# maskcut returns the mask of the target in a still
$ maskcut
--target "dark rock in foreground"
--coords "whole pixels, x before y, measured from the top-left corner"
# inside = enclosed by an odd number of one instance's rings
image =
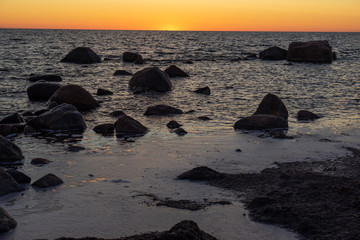
[[[288,61],[299,62],[325,63],[331,63],[333,60],[333,55],[332,48],[328,42],[329,41],[311,41],[307,42],[294,42],[290,43],[288,50],[287,59]]]
[[[309,111],[305,110],[300,110],[297,114],[297,119],[300,120],[313,120],[321,118],[317,115]]]
[[[55,175],[50,173],[44,176],[33,183],[32,186],[40,188],[45,188],[59,186],[57,185],[63,184],[63,182],[60,178]]]
[[[0,124],[0,135],[5,137],[6,136],[10,135],[11,134],[15,134],[20,132],[17,127],[12,124]]]
[[[201,94],[210,95],[211,93],[211,91],[209,87],[207,86],[205,87],[199,88],[193,92]]]
[[[115,131],[117,136],[124,135],[142,135],[147,133],[148,129],[139,122],[136,120],[126,115],[122,115],[124,116],[120,116],[116,122],[114,124]]]
[[[107,95],[111,95],[114,93],[110,91],[105,89],[99,88],[97,91],[96,95],[101,96]]]
[[[9,231],[17,226],[17,222],[1,207],[0,208],[0,234]]]
[[[32,85],[27,88],[27,93],[30,100],[41,101],[43,100],[46,101],[61,87],[61,85],[54,83],[43,82],[39,82]]]
[[[103,135],[113,135],[114,131],[114,124],[110,123],[108,124],[101,124],[94,127],[93,130],[94,132],[99,133]]]
[[[6,116],[2,119],[0,120],[0,124],[6,124],[23,123],[24,121],[23,117],[18,113],[16,112],[11,114],[10,114]]]
[[[247,117],[245,117],[239,120],[235,123],[234,128],[236,130],[240,129],[251,130],[259,130],[277,128],[288,128],[288,121],[284,118],[268,114],[258,114],[260,115],[255,115]]]
[[[263,60],[285,60],[287,56],[287,50],[277,47],[271,47],[267,49],[260,52],[259,54],[259,58]]]
[[[189,77],[189,75],[185,72],[176,66],[174,65],[173,65],[169,66],[169,67],[165,69],[165,71],[171,79],[172,76],[173,77]]]
[[[171,129],[175,129],[181,127],[182,125],[177,122],[173,120],[169,122],[166,124],[167,127]]]
[[[169,115],[176,114],[183,114],[183,111],[179,109],[170,106],[164,105],[155,105],[157,106],[152,106],[147,108],[146,112],[143,114],[146,116],[158,115],[159,116]]]
[[[113,75],[116,76],[129,76],[133,75],[133,74],[124,70],[116,70]]]
[[[139,93],[148,91],[152,90],[160,92],[166,92],[172,90],[172,84],[167,74],[160,70],[159,68],[155,67],[149,67],[135,73],[131,79],[130,78],[129,85],[130,89],[135,93]]]
[[[14,192],[19,192],[25,190],[25,189],[18,184],[10,174],[9,174],[1,168],[0,169],[0,197]]]
[[[62,62],[68,62],[82,64],[99,63],[101,62],[101,58],[91,49],[87,47],[77,47],[68,53],[61,61]]]
[[[59,104],[66,103],[70,104],[74,106],[80,111],[85,111],[90,110],[96,108],[100,106],[99,104],[93,97],[89,92],[80,86],[76,85],[67,85],[60,88],[53,94],[49,100],[49,102],[55,101]]]
[[[177,177],[178,179],[185,180],[212,180],[216,179],[223,178],[225,175],[216,171],[205,166],[201,166],[188,171],[183,173]]]
[[[11,142],[5,138],[1,136],[0,137],[0,164],[9,164],[16,163],[24,159],[24,157],[20,148],[15,144]]]
[[[10,170],[6,170],[6,174],[7,173],[19,184],[26,184],[31,182],[31,178],[25,174],[15,169],[8,169]]]
[[[273,94],[269,93],[262,100],[257,109],[253,115],[264,114],[269,114],[287,119],[288,117],[288,112],[285,105],[284,104],[279,97]]]
[[[47,159],[41,158],[35,158],[31,160],[31,164],[34,165],[40,166],[45,165],[51,163],[51,161]]]
[[[216,240],[216,238],[208,234],[201,230],[195,222],[187,220],[184,220],[172,227],[169,231],[159,232],[145,233],[145,234],[119,238],[113,239],[111,240]],[[86,237],[84,238],[59,238],[56,240],[105,240],[107,239],[102,239],[91,237]]]
[[[30,77],[29,80],[31,82],[36,82],[42,80],[50,82],[61,82],[62,80],[62,78],[60,76],[51,74],[47,74],[45,75],[35,75]]]

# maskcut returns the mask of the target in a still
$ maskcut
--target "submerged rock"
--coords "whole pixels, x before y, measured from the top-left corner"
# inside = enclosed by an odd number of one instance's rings
[[[166,124],[167,127],[171,129],[175,129],[181,127],[182,125],[177,122],[173,120],[169,122]]]
[[[87,47],[77,47],[68,53],[61,61],[62,62],[68,62],[82,64],[99,63],[101,62],[101,58],[91,49]]]
[[[129,116],[126,115],[120,116],[114,125],[116,135],[142,135],[146,133],[147,133],[148,129],[139,122]]]
[[[25,174],[15,169],[8,169],[10,170],[6,170],[6,174],[7,173],[19,184],[26,184],[31,182],[31,178]]]
[[[129,85],[130,89],[135,93],[139,93],[144,92],[151,90],[157,91],[160,92],[166,92],[172,90],[172,84],[167,74],[160,70],[159,68],[155,67],[149,67],[135,73],[131,79],[130,78]]]
[[[9,231],[17,226],[17,222],[1,207],[0,208],[0,233],[8,232]]]
[[[284,118],[268,114],[257,114],[259,115],[254,115],[247,117],[245,117],[239,120],[235,123],[234,128],[236,130],[240,129],[253,130],[258,130],[276,128],[288,128],[288,121]]]
[[[80,86],[76,85],[67,85],[58,89],[52,96],[49,100],[49,102],[55,101],[59,104],[63,103],[67,103],[72,105],[76,107],[79,111],[87,111],[96,108],[100,106],[99,104],[93,97],[89,92]]]
[[[123,61],[125,62],[129,62],[138,64],[142,64],[144,62],[142,56],[140,54],[131,52],[124,52],[123,55]]]
[[[2,119],[0,120],[0,124],[10,124],[19,123],[23,123],[24,121],[23,117],[19,113],[15,112],[15,113],[10,114],[6,116]]]
[[[39,188],[45,188],[59,186],[57,185],[63,184],[63,182],[60,178],[55,175],[50,173],[44,176],[33,183],[32,186]]]
[[[61,86],[60,84],[45,82],[40,82],[32,85],[27,88],[27,94],[30,100],[35,100],[35,101],[39,100],[40,101],[42,100],[47,101]]]
[[[288,117],[288,112],[285,105],[284,104],[279,97],[273,94],[269,93],[262,100],[257,109],[253,115],[264,114],[269,114],[287,119]]]
[[[282,60],[286,59],[287,55],[287,50],[281,48],[274,46],[276,47],[271,47],[267,49],[260,52],[259,54],[259,58],[263,60]]]
[[[269,131],[269,135],[273,138],[276,139],[292,139],[295,137],[289,136],[288,136],[281,130],[277,130],[272,129]]]
[[[176,114],[183,114],[183,111],[174,107],[169,106],[165,105],[156,105],[154,106],[148,107],[145,113],[143,114],[146,116],[156,115],[160,116]]]
[[[308,42],[293,42],[289,44],[287,59],[288,61],[299,62],[325,63],[331,63],[333,60],[333,55],[332,48],[328,42],[329,41],[310,41]]]
[[[178,179],[185,180],[211,180],[216,179],[223,178],[225,175],[216,171],[205,166],[200,166],[202,167],[197,167],[193,169],[183,173],[177,177]]]
[[[96,95],[101,96],[107,95],[111,95],[114,93],[110,91],[105,89],[99,88],[97,91]]]
[[[172,76],[173,77],[189,77],[189,75],[185,72],[176,66],[174,65],[173,65],[169,66],[169,67],[165,69],[165,71],[171,79]]]
[[[103,135],[112,135],[114,132],[114,124],[110,123],[106,123],[108,124],[101,124],[94,127],[93,130],[94,132],[99,133]]]
[[[318,115],[306,110],[300,110],[297,114],[297,116],[296,116],[298,120],[313,120],[321,118]]]
[[[187,131],[182,128],[177,128],[177,130],[176,128],[174,132],[178,135],[181,136],[183,136],[187,134]]]
[[[211,91],[209,87],[207,86],[205,87],[199,88],[193,92],[201,94],[210,95],[211,93]]]
[[[124,70],[116,70],[113,75],[116,76],[129,76],[133,75],[133,74]]]
[[[11,142],[5,138],[1,136],[0,137],[0,164],[11,164],[16,163],[24,159],[24,157],[20,148],[15,144]]]
[[[111,112],[109,115],[112,117],[117,117],[115,118],[122,116],[122,115],[126,115],[123,111],[119,110],[118,110]]]
[[[62,80],[62,78],[60,76],[52,74],[47,74],[45,75],[35,75],[30,77],[29,80],[31,82],[36,82],[42,80],[49,82],[61,82]]]
[[[51,161],[47,159],[43,158],[35,158],[31,160],[31,164],[34,165],[40,166],[45,165],[51,163]]]
[[[25,190],[25,189],[18,184],[11,175],[6,172],[1,168],[0,169],[0,197],[14,192],[19,192]]]

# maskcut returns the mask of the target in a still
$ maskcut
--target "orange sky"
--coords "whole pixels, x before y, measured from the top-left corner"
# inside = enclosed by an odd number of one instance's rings
[[[218,31],[347,31],[360,32],[360,0],[185,0],[179,1],[161,0],[37,0],[0,0],[0,28],[38,28],[61,29],[103,29],[126,30],[202,30],[207,31],[211,30]]]

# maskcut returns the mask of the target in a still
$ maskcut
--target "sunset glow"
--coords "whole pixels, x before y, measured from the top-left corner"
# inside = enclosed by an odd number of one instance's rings
[[[292,1],[286,0],[224,0],[220,1],[210,0],[184,0],[180,1],[150,0],[53,0],[31,0],[0,0],[0,28],[36,28],[59,29],[103,29],[126,30],[193,30],[216,31],[352,31],[356,32],[360,31],[360,0],[296,0]]]

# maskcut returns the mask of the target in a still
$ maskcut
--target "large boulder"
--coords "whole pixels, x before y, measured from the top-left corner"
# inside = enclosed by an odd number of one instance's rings
[[[303,62],[324,63],[330,63],[333,61],[333,57],[332,48],[328,42],[329,41],[311,41],[307,42],[293,42],[289,44],[287,59],[288,61],[299,62]]]
[[[156,105],[154,106],[148,107],[144,115],[148,116],[155,115],[163,116],[166,115],[179,114],[183,114],[183,111],[174,107],[169,106],[165,105]]]
[[[24,159],[24,157],[20,148],[15,144],[11,142],[5,138],[1,136],[0,137],[0,164],[7,164],[16,163]]]
[[[282,60],[286,59],[287,55],[287,50],[281,48],[274,46],[276,47],[271,47],[260,52],[259,54],[259,58],[263,60]]]
[[[101,62],[101,58],[91,49],[87,47],[77,47],[68,53],[61,61],[62,62],[67,62],[83,64],[97,63]]]
[[[32,186],[39,188],[46,188],[58,186],[58,185],[63,184],[63,182],[60,178],[55,175],[51,173],[42,177],[33,183]]]
[[[239,120],[235,123],[234,128],[236,130],[240,129],[251,130],[260,130],[264,129],[281,128],[288,128],[288,121],[284,118],[268,114],[260,114],[258,115],[254,115],[247,117],[245,117]]]
[[[32,82],[36,82],[42,80],[50,82],[58,82],[62,81],[62,78],[60,76],[52,74],[46,74],[44,75],[34,75],[29,78],[29,81]]]
[[[6,116],[0,120],[0,124],[8,124],[23,123],[24,121],[23,117],[18,113],[16,112],[11,114],[10,114]]]
[[[17,222],[2,208],[0,206],[0,234],[9,231],[17,226]]]
[[[25,190],[25,189],[18,184],[11,175],[6,172],[1,168],[0,169],[0,197],[14,192],[17,192]]]
[[[151,90],[162,92],[166,92],[172,90],[172,84],[167,74],[160,70],[159,68],[155,67],[149,67],[135,73],[132,77],[129,82],[129,86],[131,90],[135,93],[145,92]]]
[[[143,64],[144,61],[143,60],[142,56],[140,54],[131,52],[124,52],[123,55],[123,61],[125,62],[129,62],[139,64]]]
[[[27,124],[31,127],[38,130],[45,130],[66,131],[77,130],[82,131],[87,128],[81,113],[73,106],[69,104],[64,104],[57,106],[50,110],[30,120]]]
[[[118,135],[142,135],[148,132],[148,128],[142,125],[141,123],[134,119],[126,115],[123,115],[118,118],[118,119],[114,124],[114,128],[117,136]]]
[[[59,84],[48,82],[39,82],[32,85],[27,88],[27,93],[30,100],[42,100],[46,101],[62,86]]]
[[[85,111],[93,109],[100,106],[99,104],[93,97],[89,92],[80,86],[76,85],[67,85],[60,88],[53,94],[49,100],[49,102],[55,101],[59,104],[63,103],[67,103],[72,105],[76,107],[79,111]]]
[[[173,77],[189,77],[189,75],[185,72],[176,66],[174,65],[173,65],[169,66],[169,67],[165,69],[165,71],[171,79],[172,76]]]
[[[285,105],[284,104],[279,97],[273,94],[269,93],[262,100],[254,114],[254,115],[261,114],[269,114],[287,119],[288,117],[288,112]]]

